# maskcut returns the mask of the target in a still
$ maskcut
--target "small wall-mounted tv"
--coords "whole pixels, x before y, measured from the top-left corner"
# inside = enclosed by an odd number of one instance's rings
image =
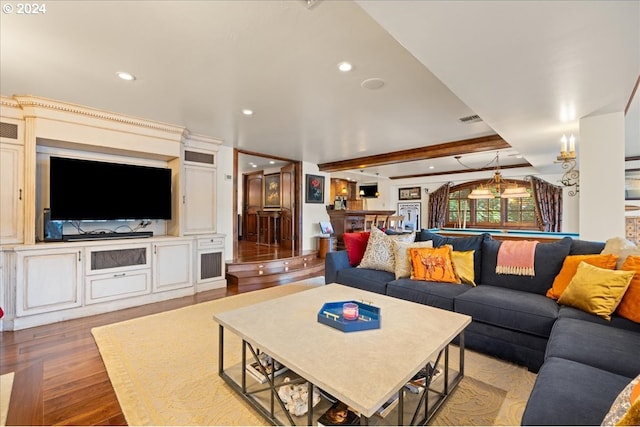
[[[360,185],[359,190],[360,193],[360,197],[369,198],[377,198],[378,189],[378,185],[376,184],[372,184],[368,185]],[[364,195],[362,195],[362,192],[364,192]]]
[[[171,169],[57,157],[50,157],[50,193],[49,206],[52,220],[116,220],[171,219]]]

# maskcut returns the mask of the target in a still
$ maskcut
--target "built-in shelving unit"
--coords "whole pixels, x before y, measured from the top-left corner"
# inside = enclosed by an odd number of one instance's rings
[[[186,128],[33,96],[0,97],[0,164],[2,172],[0,195],[2,210],[0,225],[0,305],[6,313],[1,324],[3,330],[15,330],[187,295],[204,290],[226,286],[224,260],[225,236],[217,232],[216,215],[217,155],[221,140],[190,133]],[[49,177],[49,159],[52,155],[82,159],[171,168],[172,215],[170,220],[144,221],[142,226],[147,238],[130,233],[119,236],[109,232],[139,229],[142,221],[113,221],[64,225],[64,234],[90,232],[69,241],[56,242],[44,241],[44,212],[48,207]],[[106,234],[94,233],[105,228]]]

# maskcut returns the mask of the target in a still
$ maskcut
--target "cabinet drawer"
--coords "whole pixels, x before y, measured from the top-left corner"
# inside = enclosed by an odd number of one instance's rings
[[[200,249],[215,248],[219,248],[224,247],[224,237],[211,237],[209,238],[201,238],[197,239],[197,248]]]
[[[142,295],[150,293],[151,289],[151,273],[150,269],[138,270],[112,274],[97,275],[86,278],[86,304],[90,304]]]

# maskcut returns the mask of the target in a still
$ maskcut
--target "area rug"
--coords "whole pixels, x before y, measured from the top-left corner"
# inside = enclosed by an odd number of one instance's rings
[[[12,389],[14,376],[14,372],[11,372],[0,376],[0,426],[5,426],[7,418],[11,394],[12,394]]]
[[[212,319],[212,314],[309,289],[311,285],[307,282],[290,284],[247,293],[97,328],[92,331],[128,425],[267,425],[265,421],[226,385],[217,373],[218,326]],[[466,376],[431,424],[448,425],[518,425],[536,376],[523,368],[467,350],[465,361]],[[240,361],[240,340],[231,334],[225,334],[225,361],[230,364]],[[457,349],[451,352],[453,366],[457,366]]]

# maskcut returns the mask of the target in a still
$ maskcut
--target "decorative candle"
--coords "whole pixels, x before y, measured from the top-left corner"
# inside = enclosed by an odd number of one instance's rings
[[[343,306],[343,316],[345,320],[357,320],[359,315],[359,311],[358,306],[356,303],[344,303]]]
[[[569,151],[570,153],[574,153],[575,151],[575,138],[573,134],[572,133],[569,139]]]

